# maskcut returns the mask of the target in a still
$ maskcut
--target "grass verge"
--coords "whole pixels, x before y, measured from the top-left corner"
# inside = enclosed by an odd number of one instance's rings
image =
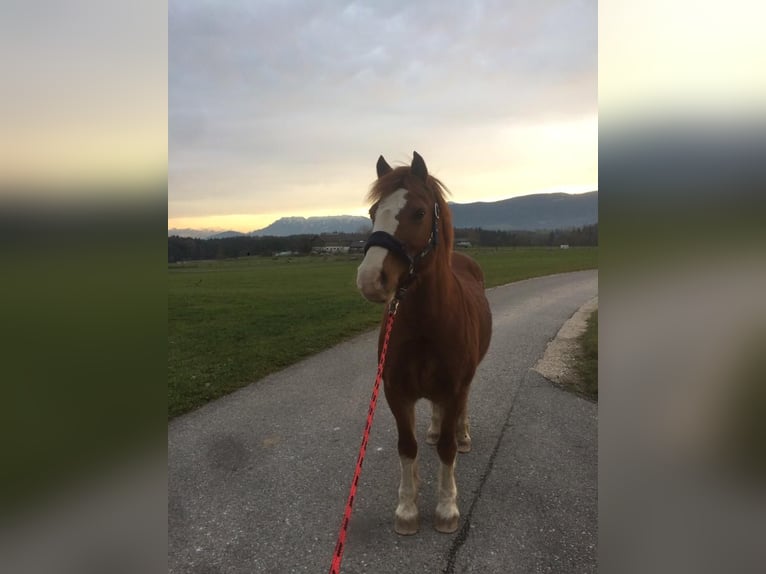
[[[578,341],[579,345],[579,355],[575,367],[578,377],[575,386],[582,393],[596,401],[598,398],[598,311],[596,310],[588,318],[585,332],[581,335]]]

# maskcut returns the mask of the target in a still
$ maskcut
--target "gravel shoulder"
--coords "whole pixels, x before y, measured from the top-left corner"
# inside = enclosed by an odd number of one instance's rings
[[[587,324],[587,320],[592,313],[598,309],[598,297],[596,296],[585,303],[563,324],[554,338],[548,343],[544,355],[532,369],[550,381],[563,386],[571,385],[577,376],[574,368],[579,350],[578,339],[585,331]]]

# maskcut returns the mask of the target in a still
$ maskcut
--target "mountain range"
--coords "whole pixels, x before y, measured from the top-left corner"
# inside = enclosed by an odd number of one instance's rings
[[[538,230],[567,229],[596,223],[598,219],[598,190],[580,194],[555,193],[526,195],[493,202],[450,203],[455,228],[481,228],[491,230]],[[282,217],[265,228],[246,233],[231,231],[223,231],[184,229],[168,229],[168,236],[192,237],[214,239],[242,236],[283,236],[340,232],[344,233],[367,232],[370,228],[369,218],[361,216],[340,215],[321,217]]]
[[[555,193],[526,195],[493,202],[478,202],[463,204],[450,203],[454,228],[481,228],[489,230],[523,230],[527,231],[540,230],[567,229],[592,224],[598,222],[598,191],[579,194]]]

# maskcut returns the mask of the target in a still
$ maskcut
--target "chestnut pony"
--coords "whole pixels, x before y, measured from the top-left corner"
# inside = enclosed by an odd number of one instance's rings
[[[491,314],[484,291],[483,272],[471,258],[452,250],[454,235],[450,210],[445,199],[445,188],[437,179],[429,175],[423,158],[415,151],[411,165],[392,168],[381,155],[376,166],[378,178],[369,192],[373,230],[365,248],[365,256],[358,269],[357,285],[365,298],[374,302],[389,303],[395,298],[400,301],[392,330],[383,375],[385,396],[397,424],[401,475],[395,518],[395,531],[400,534],[415,534],[419,526],[417,499],[419,480],[417,465],[418,446],[415,434],[415,402],[423,397],[432,404],[431,422],[426,435],[426,443],[436,444],[440,462],[434,527],[441,532],[454,532],[458,525],[457,490],[454,475],[456,453],[471,451],[467,410],[469,388],[478,365],[486,353],[491,337]],[[378,345],[380,354],[387,316],[385,312]]]

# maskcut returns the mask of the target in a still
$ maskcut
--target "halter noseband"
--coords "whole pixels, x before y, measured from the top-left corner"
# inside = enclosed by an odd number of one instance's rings
[[[407,278],[397,290],[396,298],[401,299],[409,286],[414,280],[416,276],[416,267],[421,260],[433,249],[435,249],[438,243],[438,224],[440,217],[438,203],[434,203],[434,214],[431,233],[427,244],[424,249],[413,257],[409,255],[404,243],[386,231],[375,231],[369,237],[364,248],[365,256],[370,247],[376,246],[381,247],[387,250],[398,257],[408,265],[409,273]]]

